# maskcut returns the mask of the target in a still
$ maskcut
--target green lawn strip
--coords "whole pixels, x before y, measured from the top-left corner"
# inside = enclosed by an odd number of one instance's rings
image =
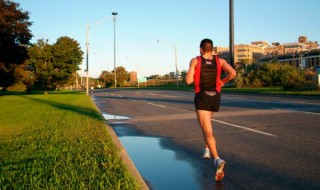
[[[223,87],[222,92],[244,93],[263,94],[285,95],[309,95],[313,96],[316,95],[320,95],[320,89],[316,90],[298,90],[290,89],[286,90],[281,87],[269,87],[249,88],[239,88]],[[176,90],[193,91],[193,86],[190,85],[186,86],[180,85],[177,89],[176,85],[175,87],[171,86],[159,86],[161,87],[154,86],[145,88],[143,87],[134,89],[147,89],[166,90]]]
[[[247,93],[266,94],[275,94],[292,95],[320,95],[320,90],[293,90],[295,89],[289,90],[285,90],[281,87],[263,87],[259,88],[223,88],[222,92],[226,92],[243,93]]]
[[[20,95],[0,96],[0,189],[139,189],[139,185],[129,172],[118,155],[118,150],[112,141],[106,130],[104,121],[102,117],[95,107],[90,98],[82,93],[64,93],[62,94],[34,95]]]

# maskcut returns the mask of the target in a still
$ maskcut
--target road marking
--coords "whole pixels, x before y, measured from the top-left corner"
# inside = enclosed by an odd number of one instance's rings
[[[308,102],[298,101],[281,101],[279,102],[294,104],[305,104],[316,105],[320,105],[319,103]]]
[[[167,106],[160,105],[158,104],[154,104],[149,102],[148,104],[151,105],[160,107],[165,108]]]
[[[276,108],[272,108],[270,109],[279,110],[284,110],[294,112],[304,113],[309,114],[320,115],[320,113],[313,112],[301,111],[296,110],[292,109],[282,109]]]
[[[230,123],[226,122],[220,120],[212,119],[213,121],[223,124],[228,125],[233,127],[242,129],[256,133],[268,136],[276,137],[278,136],[270,133],[269,133],[261,131],[246,127]]]
[[[166,95],[163,97],[173,98],[177,98],[177,96]]]

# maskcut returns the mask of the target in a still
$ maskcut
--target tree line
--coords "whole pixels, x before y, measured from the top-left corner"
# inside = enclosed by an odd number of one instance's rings
[[[71,38],[66,36],[61,37],[53,44],[49,44],[48,40],[40,39],[37,43],[31,44],[30,41],[33,36],[29,28],[33,24],[29,20],[29,12],[21,10],[19,4],[8,0],[0,0],[0,83],[0,87],[5,89],[9,87],[13,88],[15,87],[23,89],[24,88],[30,91],[33,89],[39,89],[46,90],[59,88],[68,82],[76,72],[78,70],[83,58],[83,53],[78,42]]]

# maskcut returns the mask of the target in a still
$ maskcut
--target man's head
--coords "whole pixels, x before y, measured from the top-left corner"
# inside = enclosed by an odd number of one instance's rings
[[[213,50],[213,44],[212,40],[205,38],[207,39],[203,39],[200,44],[200,50],[201,54],[210,52],[210,54]]]

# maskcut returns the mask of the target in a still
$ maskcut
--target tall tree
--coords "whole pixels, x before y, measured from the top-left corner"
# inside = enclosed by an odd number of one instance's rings
[[[55,86],[60,87],[67,82],[75,71],[79,70],[79,69],[78,65],[81,64],[83,58],[82,57],[84,53],[82,51],[78,42],[68,37],[60,37],[57,41],[53,46],[53,51],[54,61],[53,66],[54,68],[53,83]]]
[[[29,49],[29,55],[30,57],[28,61],[29,67],[33,68],[34,73],[36,77],[37,83],[39,85],[46,90],[46,89],[51,88],[55,89],[60,87],[67,83],[70,79],[75,71],[79,69],[78,65],[81,64],[83,52],[82,52],[78,43],[74,40],[68,37],[60,37],[55,44],[51,45],[46,41],[42,39],[37,41],[37,43],[32,45]]]
[[[28,27],[30,27],[32,23],[29,20],[29,13],[19,8],[20,4],[6,0],[0,0],[0,86],[7,87],[11,85],[15,81],[14,73],[14,69],[18,67],[15,66],[22,64],[27,59],[28,55],[26,47],[29,43],[32,36],[31,32]]]
[[[119,66],[121,67],[117,67],[116,70],[116,75],[117,85],[119,86],[123,86],[124,82],[129,80],[130,77],[129,74],[123,66]],[[112,73],[114,74],[114,70]]]
[[[48,45],[48,40],[45,40],[41,39],[35,44],[34,44],[28,48],[29,55],[30,57],[27,62],[28,63],[28,67],[32,70],[36,78],[36,82],[37,86],[38,86],[46,90],[47,90],[48,87],[53,87],[52,84],[53,76],[55,71],[54,70],[54,59],[52,47],[49,43]]]
[[[130,77],[129,74],[123,66],[121,66],[116,68],[116,74],[117,86],[123,86],[124,82],[129,80]],[[106,71],[102,71],[102,72],[99,77],[100,82],[106,83],[105,84],[106,87],[114,86],[114,70],[110,72]]]
[[[108,71],[102,71],[102,72],[99,77],[99,81],[103,83],[105,87],[110,87],[114,85],[114,77],[113,73],[112,73]]]

